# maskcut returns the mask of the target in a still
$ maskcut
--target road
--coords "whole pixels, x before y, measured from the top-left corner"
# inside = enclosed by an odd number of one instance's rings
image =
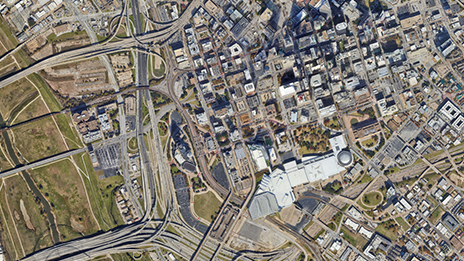
[[[190,116],[186,110],[185,111],[181,102],[176,95],[174,91],[174,83],[177,78],[185,72],[177,72],[175,75],[171,76],[171,72],[170,70],[166,79],[169,79],[168,84],[169,97],[173,100],[185,120],[186,120],[195,150],[197,154],[197,158],[202,175],[206,180],[211,187],[223,197],[226,198],[229,193],[229,191],[218,183],[214,178],[209,170],[208,165],[204,156],[204,150],[201,144],[202,137],[198,133],[196,128]],[[241,206],[243,202],[243,200],[235,195],[232,195],[231,201]]]
[[[117,80],[113,70],[111,62],[106,54],[102,54],[98,56],[101,61],[105,67],[108,73],[108,79],[116,94],[119,108],[119,118],[121,129],[121,134],[124,135],[126,134],[126,122],[123,104],[123,98],[119,92],[119,88]],[[128,170],[127,139],[121,139],[122,157],[123,159],[122,170],[126,186],[132,203],[134,204],[137,216],[140,217],[142,216],[142,210],[139,201],[135,195]],[[76,18],[84,28],[88,35],[92,44],[98,43],[98,39],[94,31],[91,27],[88,22],[88,17],[83,15],[78,9],[72,2],[71,0],[64,0],[67,4],[72,10]]]
[[[50,67],[60,64],[69,63],[73,62],[73,60],[83,58],[91,58],[102,54],[119,52],[136,46],[141,43],[143,44],[156,43],[160,41],[164,41],[183,27],[191,18],[190,13],[200,5],[200,0],[194,0],[189,5],[180,18],[172,22],[166,23],[158,23],[151,21],[153,23],[158,24],[163,27],[162,29],[139,36],[121,39],[120,41],[114,42],[104,42],[106,43],[92,45],[81,48],[63,52],[49,57],[28,67],[23,69],[0,81],[0,89],[31,74]],[[9,53],[14,53],[17,48]]]
[[[23,166],[19,167],[6,171],[0,173],[0,178],[3,178],[14,174],[23,171],[40,166],[46,164],[54,162],[60,159],[68,157],[77,154],[87,151],[89,149],[86,147],[84,148],[78,149],[65,152],[51,157],[33,162]]]
[[[185,258],[190,258],[193,254],[193,249],[186,246],[190,244],[200,245],[201,235],[185,223],[177,212],[171,175],[165,162],[159,162],[157,167],[160,177],[159,181],[164,194],[163,201],[165,208],[164,219],[155,221],[157,194],[155,176],[144,138],[145,131],[141,117],[144,96],[150,97],[145,88],[139,88],[137,92],[138,115],[135,132],[121,135],[110,140],[105,140],[101,144],[124,141],[134,134],[137,138],[140,152],[141,164],[142,185],[145,196],[145,213],[139,222],[115,228],[107,232],[61,243],[46,249],[41,250],[26,257],[22,260],[86,260],[107,254],[140,251],[141,246],[147,249],[162,247]],[[109,42],[90,46],[58,54],[35,64],[1,81],[0,88],[30,74],[51,66],[75,59],[88,58],[122,50],[131,47],[142,49],[150,42],[163,41],[172,34],[181,29],[191,16],[193,9],[199,6],[200,1],[194,0],[179,19],[174,22],[162,25],[164,28],[155,32],[142,34],[137,1],[132,1],[132,10],[136,23],[136,35],[118,42]],[[147,67],[147,57],[146,52],[138,52],[137,59],[136,86],[141,87],[148,86]],[[212,187],[222,194],[229,192],[217,183],[209,172],[204,157],[200,155],[200,167],[205,177]],[[199,137],[194,125],[189,116],[178,99],[168,92],[168,96],[174,100],[176,106],[181,112],[187,122],[194,140]],[[44,164],[65,157],[86,151],[87,147],[78,150],[70,151],[24,166],[25,169]],[[218,258],[226,259],[230,256],[238,256],[237,252],[224,246],[218,254]],[[157,156],[164,160],[159,135],[155,128],[156,138],[155,147]],[[252,260],[252,257],[262,257],[263,253],[248,252],[240,259],[245,260]],[[165,230],[172,223],[181,236]],[[174,78],[167,77],[168,91],[172,90]],[[216,246],[208,243],[202,246],[213,253]],[[234,195],[231,200],[241,205],[242,200]],[[199,260],[210,260],[203,254],[199,254]],[[152,126],[157,126],[156,117],[152,117]],[[280,252],[267,254],[269,257],[278,256]],[[0,175],[11,175],[9,171]],[[19,167],[10,172],[17,172]],[[151,107],[150,114],[155,113]],[[120,110],[124,109],[120,105]]]
[[[25,170],[26,170],[41,166],[61,159],[87,151],[88,151],[88,147],[84,147],[84,148],[72,150],[57,154],[44,159],[33,162],[26,165],[17,167],[13,169],[2,172],[0,172],[0,178],[3,178]],[[131,137],[135,137],[135,131],[129,134],[116,136],[110,139],[105,140],[98,142],[93,145],[94,148],[101,146],[115,143],[119,143],[123,140]],[[145,131],[149,128],[147,127],[143,130]]]

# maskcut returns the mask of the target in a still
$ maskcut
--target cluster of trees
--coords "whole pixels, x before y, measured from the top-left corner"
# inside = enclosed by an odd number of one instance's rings
[[[398,224],[394,222],[395,221],[391,219],[389,220],[388,220],[384,222],[383,223],[383,227],[384,225],[385,229],[395,232],[399,229],[399,225]]]
[[[323,129],[316,127],[318,128],[307,129],[306,126],[304,130],[301,126],[296,130],[294,130],[294,136],[301,147],[305,147],[309,150],[315,151],[322,150],[328,150],[328,145],[327,141],[330,136],[330,131],[328,130],[324,131]],[[299,130],[302,133],[298,133]]]
[[[229,137],[227,132],[223,132],[216,135],[216,137],[217,141],[220,146],[227,146],[230,142]]]
[[[343,189],[342,185],[340,181],[337,180],[333,182],[328,184],[324,187],[321,189],[329,193],[334,194],[340,194]]]
[[[191,178],[191,182],[193,187],[193,191],[194,190],[200,189],[205,187],[205,185],[202,180],[202,179],[198,177],[196,178]]]
[[[309,150],[315,151],[320,150],[325,150],[327,147],[326,141],[322,140],[318,142],[310,141],[309,141],[304,140],[299,142],[300,146],[305,147]]]
[[[167,125],[163,122],[159,122],[158,125],[158,127],[160,131],[160,135],[163,136],[167,134],[168,129]]]
[[[362,147],[359,141],[355,143],[357,147],[363,151],[368,157],[372,158],[380,149],[381,148],[385,145],[385,139],[382,137],[380,137],[380,141],[378,145],[373,149],[375,150],[367,150]],[[374,139],[378,139],[378,136],[376,135]],[[369,144],[366,145],[369,146]]]
[[[296,128],[298,129],[294,131],[294,136],[297,136],[298,136],[300,140],[309,138],[313,140],[328,139],[330,136],[330,132],[329,130],[325,130],[325,132],[322,128],[311,126],[304,126],[306,127],[302,127]],[[297,135],[297,131],[298,131],[302,132],[298,135]]]
[[[327,118],[324,120],[324,125],[329,128],[338,130],[341,129],[341,126],[338,120],[337,116],[335,116],[331,119]]]
[[[151,92],[152,97],[153,101],[154,108],[158,108],[170,103],[171,103],[171,100],[166,96],[158,92]]]
[[[370,119],[376,119],[375,112],[373,108],[374,107],[368,107],[363,110],[359,109],[358,111],[357,109],[357,113],[363,115],[368,114]]]
[[[176,164],[171,164],[170,167],[172,176],[173,175],[180,174],[181,172],[178,168]]]
[[[249,126],[246,126],[242,128],[243,138],[246,139],[252,137],[254,134],[254,129]]]

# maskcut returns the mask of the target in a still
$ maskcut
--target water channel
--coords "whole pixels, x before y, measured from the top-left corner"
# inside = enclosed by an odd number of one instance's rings
[[[59,234],[56,225],[54,217],[51,211],[50,203],[45,199],[43,195],[37,187],[30,176],[26,171],[22,171],[23,177],[24,175],[25,180],[32,191],[40,200],[42,204],[50,225],[51,233],[53,242],[58,244],[59,240]],[[5,130],[2,134],[5,144],[8,153],[13,162],[17,166],[21,164],[15,153],[12,145],[8,135]],[[5,127],[6,124],[1,114],[0,115],[0,127]]]

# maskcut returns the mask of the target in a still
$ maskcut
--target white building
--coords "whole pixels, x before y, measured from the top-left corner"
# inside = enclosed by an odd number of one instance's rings
[[[232,57],[237,56],[241,54],[243,50],[241,47],[238,43],[233,44],[230,48],[229,46],[229,48]]]
[[[346,225],[350,227],[355,231],[357,231],[358,227],[359,229],[359,224],[355,222],[349,218],[347,218],[345,222]]]
[[[446,118],[444,119],[447,120],[450,122],[458,116],[461,112],[459,108],[453,103],[448,99],[444,103],[439,110],[439,113]]]
[[[347,90],[352,90],[360,84],[358,77],[354,76],[346,79],[345,80],[345,85],[347,86],[345,86]]]
[[[315,74],[317,75],[313,75],[310,80],[311,87],[316,88],[321,86],[322,84],[322,78],[320,74]]]
[[[288,96],[293,95],[297,92],[296,91],[295,87],[293,83],[289,83],[289,84],[281,86],[279,88],[280,95],[282,98]]]
[[[369,230],[368,230],[364,227],[362,225],[358,232],[359,234],[363,235],[367,238],[370,239],[372,237],[373,233]]]
[[[260,171],[265,169],[269,166],[267,164],[268,156],[264,147],[259,145],[248,145],[248,147],[250,151],[250,153],[255,163],[256,169],[258,171]]]
[[[206,113],[207,112],[201,112],[203,113],[199,113],[195,115],[197,119],[198,124],[200,125],[204,125],[208,124],[208,119]]]
[[[290,123],[297,123],[298,121],[298,111],[294,110],[296,111],[291,111]]]
[[[453,121],[452,126],[453,127],[459,132],[461,132],[461,131],[464,126],[464,116],[462,114],[458,114],[460,115]]]
[[[408,201],[406,201],[406,199],[402,197],[400,200],[401,204],[407,209],[405,210],[409,210],[407,211],[411,210],[412,206],[410,205]]]
[[[349,208],[347,213],[355,219],[358,220],[360,220],[362,216],[361,212],[353,206],[352,206]]]
[[[274,148],[270,148],[269,150],[268,148],[268,152],[270,157],[271,162],[275,162],[277,159],[276,153]]]
[[[246,94],[249,94],[254,92],[255,91],[255,87],[253,83],[251,82],[252,83],[245,84],[244,87]]]
[[[270,193],[275,196],[276,204],[280,209],[290,206],[295,200],[295,196],[293,193],[293,187],[303,184],[326,179],[345,170],[344,166],[346,162],[340,163],[334,152],[323,156],[313,157],[303,157],[301,163],[297,163],[296,161],[291,161],[283,165],[283,169],[278,168],[276,169],[268,175],[264,175],[257,191],[254,197],[255,197],[263,193]],[[250,204],[250,209],[259,209],[264,208],[269,209],[271,207],[257,206],[263,202],[252,200]],[[250,210],[251,219],[261,218],[262,216],[253,215],[259,211]]]
[[[342,244],[341,240],[334,240],[330,248],[330,250],[334,252],[338,252],[340,249],[342,245]]]

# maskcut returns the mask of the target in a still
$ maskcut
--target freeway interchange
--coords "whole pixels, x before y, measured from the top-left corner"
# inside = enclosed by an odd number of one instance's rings
[[[142,115],[143,99],[151,100],[150,93],[146,88],[138,88],[137,93],[137,104],[138,108],[136,129],[135,133],[125,134],[103,142],[121,142],[125,145],[127,137],[135,135],[139,145],[141,161],[142,184],[145,200],[143,217],[136,223],[118,227],[104,233],[88,236],[78,239],[58,244],[31,254],[23,259],[28,261],[49,260],[87,260],[104,255],[117,253],[146,251],[155,250],[161,247],[187,259],[193,256],[198,260],[210,260],[212,256],[224,259],[234,258],[238,260],[253,260],[257,258],[286,258],[286,250],[279,250],[267,253],[248,251],[236,251],[222,245],[207,240],[202,234],[191,227],[183,219],[178,210],[175,193],[170,172],[165,158],[166,152],[162,148],[157,126],[161,114],[155,115],[153,104],[149,102],[149,111],[151,122],[151,129],[155,134],[155,140],[149,145],[155,151],[153,160],[147,151],[147,146],[144,141],[144,134],[147,128],[144,129]],[[138,51],[136,59],[136,87],[148,87],[147,64],[149,52],[145,51],[147,45],[164,41],[184,26],[193,10],[201,4],[198,0],[192,1],[181,17],[173,22],[159,25],[163,28],[153,32],[143,33],[141,23],[139,5],[138,0],[131,0],[134,17],[136,34],[116,42],[106,42],[64,52],[46,58],[0,81],[0,89],[20,79],[49,67],[117,52],[130,49]],[[173,91],[174,80],[182,71],[174,75],[169,69],[163,84],[168,86],[167,90],[159,90],[169,97],[175,102],[175,106],[183,115],[194,138],[198,135],[194,125]],[[31,168],[52,162],[58,159],[86,151],[87,147],[60,154],[1,174],[4,177],[26,169]],[[204,155],[199,156],[200,167],[208,182],[216,191],[224,197],[230,192],[216,182],[209,171]],[[227,199],[226,206],[229,199],[236,204],[246,206],[241,199],[234,195]],[[163,207],[165,213],[159,213],[156,209],[157,204]],[[180,235],[167,230],[172,226]],[[115,90],[119,91],[116,85]]]

